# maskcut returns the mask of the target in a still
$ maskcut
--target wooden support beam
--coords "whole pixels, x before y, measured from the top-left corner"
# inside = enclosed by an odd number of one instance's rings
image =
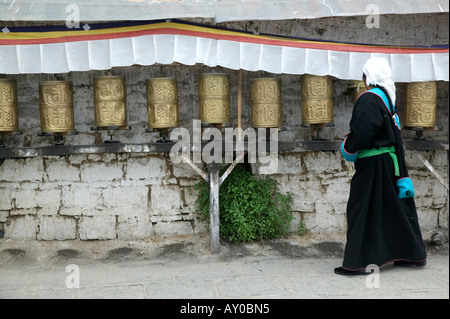
[[[186,154],[184,154],[184,153],[180,155],[181,159],[192,167],[207,183],[209,180],[209,175],[195,165]]]
[[[236,158],[234,161],[228,168],[220,178],[220,185],[221,185],[231,172],[235,167],[241,160],[244,156],[245,155],[245,151],[242,151]]]
[[[417,156],[419,159],[430,171],[448,191],[449,190],[449,186],[448,184],[440,175],[434,168],[425,158],[421,153],[417,153]]]
[[[242,103],[242,69],[239,69],[238,72],[238,91],[237,108],[238,126],[239,129],[243,128],[242,127],[241,119]],[[239,139],[240,137],[241,132],[239,130]]]
[[[217,254],[220,250],[220,223],[219,200],[219,189],[220,185],[219,178],[219,164],[213,163],[209,165],[209,176],[210,198],[210,206],[209,210],[210,216],[210,250],[211,254]]]

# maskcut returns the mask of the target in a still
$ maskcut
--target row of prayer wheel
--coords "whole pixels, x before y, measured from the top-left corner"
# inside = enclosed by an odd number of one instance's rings
[[[74,130],[74,106],[72,81],[45,81],[40,84],[39,89],[41,132],[60,133]],[[94,78],[94,109],[95,125],[100,128],[127,126],[126,84],[123,76],[100,76]],[[175,78],[154,78],[146,81],[148,121],[150,127],[156,129],[173,128],[179,125],[177,82]],[[230,92],[228,75],[215,73],[201,74],[199,81],[199,113],[202,123],[220,125],[230,122]],[[282,105],[281,80],[273,78],[251,79],[251,127],[282,127]],[[332,85],[330,76],[303,75],[301,79],[301,94],[302,124],[325,124],[333,121]],[[409,127],[434,127],[436,122],[436,82],[414,82],[407,85],[407,103],[404,126]],[[19,130],[17,103],[17,84],[15,79],[0,79],[0,132],[9,132]],[[363,91],[361,81],[355,81],[355,98]]]

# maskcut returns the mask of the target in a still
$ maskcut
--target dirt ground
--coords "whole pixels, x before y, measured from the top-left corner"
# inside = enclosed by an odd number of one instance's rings
[[[99,260],[110,262],[126,260],[169,259],[192,259],[213,258],[220,261],[252,256],[278,255],[295,258],[312,258],[331,257],[342,258],[345,245],[344,234],[326,235],[311,235],[299,236],[293,234],[284,238],[235,244],[222,239],[220,252],[214,255],[210,254],[208,233],[186,236],[175,236],[156,239],[130,240],[98,240],[86,241],[76,240],[54,241],[23,241],[0,238],[0,265],[28,263],[35,264],[42,264],[63,263],[69,260],[82,259],[86,262]],[[426,240],[427,252],[431,254],[448,254],[448,243],[441,245],[435,245]]]

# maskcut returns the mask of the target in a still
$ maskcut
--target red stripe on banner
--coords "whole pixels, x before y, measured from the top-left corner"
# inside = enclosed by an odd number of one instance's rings
[[[160,28],[158,29],[152,29],[114,33],[110,33],[90,35],[73,35],[64,37],[35,39],[11,40],[6,39],[0,40],[0,45],[20,45],[43,44],[102,40],[124,38],[141,36],[146,35],[181,35],[220,40],[225,40],[239,42],[280,46],[324,50],[341,51],[348,52],[400,54],[435,53],[448,53],[450,49],[424,48],[392,47],[384,46],[373,46],[354,44],[337,43],[294,40],[283,40],[283,39],[246,36],[242,35],[229,35],[171,28]]]

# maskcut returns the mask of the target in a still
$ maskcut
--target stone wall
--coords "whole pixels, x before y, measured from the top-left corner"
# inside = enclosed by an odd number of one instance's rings
[[[126,154],[78,155],[59,157],[38,157],[0,160],[0,227],[7,238],[35,240],[94,239],[132,239],[207,232],[206,225],[198,221],[193,211],[196,196],[194,186],[201,178],[186,164],[172,164],[168,153],[130,153]],[[280,153],[278,170],[272,177],[278,180],[282,191],[292,193],[294,198],[292,231],[296,231],[300,220],[311,233],[333,234],[346,231],[345,211],[353,165],[346,163],[338,152],[312,152]],[[250,31],[323,39],[368,43],[424,45],[449,42],[448,14],[427,14],[423,15],[382,16],[379,29],[368,29],[364,26],[365,17],[339,18],[293,21],[255,21],[228,23],[221,26]],[[112,70],[115,75],[125,76],[127,83],[128,123],[133,129],[118,132],[116,138],[125,143],[139,143],[156,142],[158,134],[146,133],[147,121],[145,82],[149,77],[172,76],[178,79],[180,126],[191,129],[193,119],[198,119],[198,80],[201,73],[222,72],[230,74],[232,125],[237,125],[237,70],[199,66],[174,65],[120,67]],[[300,76],[243,71],[242,118],[243,129],[250,126],[250,79],[260,77],[279,77],[282,81],[283,111],[283,126],[287,129],[278,134],[281,141],[311,141],[311,130],[301,126]],[[423,233],[442,227],[447,228],[448,194],[445,189],[417,158],[415,151],[406,151],[407,162],[416,190],[416,202]],[[53,138],[40,136],[38,87],[40,82],[51,79],[52,75],[43,74],[5,75],[18,80],[19,122],[23,135],[5,137],[5,147],[34,147],[53,145]],[[66,137],[65,143],[71,145],[89,145],[102,143],[107,137],[105,132],[94,132],[90,129],[94,124],[93,95],[93,76],[104,75],[104,71],[62,73],[62,79],[74,81],[75,127],[79,134]],[[323,128],[320,137],[334,141],[341,140],[348,127],[353,105],[352,96],[343,94],[352,82],[333,78],[334,127]],[[424,133],[424,137],[431,140],[445,140],[448,145],[449,92],[448,82],[439,81],[438,86],[437,125],[441,130]],[[436,151],[422,152],[443,178],[448,179],[448,151]],[[405,83],[397,83],[398,109],[401,117],[404,108]],[[413,139],[415,132],[403,130],[404,139]]]
[[[193,204],[196,198],[194,186],[198,178],[188,165],[184,164],[171,165],[169,156],[158,154],[129,154],[125,155],[106,154],[102,155],[87,155],[60,157],[45,157],[14,160],[6,160],[0,167],[0,221],[6,237],[20,239],[57,240],[70,239],[133,239],[180,234],[189,234],[205,231],[205,226],[196,223],[193,213]]]
[[[168,154],[126,154],[82,155],[62,157],[44,157],[21,159],[7,159],[0,167],[0,227],[8,238],[29,240],[102,239],[134,239],[155,238],[179,234],[207,232],[206,223],[198,221],[195,212],[196,193],[194,185],[201,179],[188,164],[173,164]],[[279,182],[281,192],[293,194],[293,213],[295,218],[291,226],[291,231],[296,232],[301,221],[310,233],[325,234],[345,233],[346,227],[345,211],[353,165],[345,162],[339,152],[320,152],[280,153],[277,174],[270,175]],[[422,231],[426,234],[438,228],[447,228],[448,193],[415,156],[415,152],[407,152],[407,161],[416,191],[416,202]],[[448,168],[446,151],[424,152],[432,165],[445,177]]]

